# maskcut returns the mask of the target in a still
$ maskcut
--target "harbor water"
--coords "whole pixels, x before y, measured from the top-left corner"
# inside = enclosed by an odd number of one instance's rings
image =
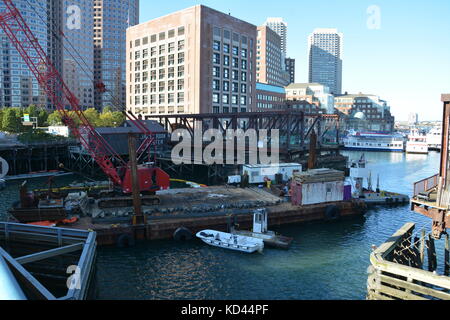
[[[171,241],[142,242],[131,248],[121,249],[113,247],[98,249],[97,272],[97,299],[104,299],[319,299],[365,299],[366,292],[367,270],[372,245],[380,245],[407,222],[415,222],[418,230],[424,227],[430,231],[431,220],[411,211],[407,204],[396,207],[379,207],[368,210],[364,217],[352,218],[334,222],[293,225],[272,229],[284,235],[294,237],[292,247],[286,251],[266,248],[263,254],[246,254],[208,246],[199,240],[182,243]],[[428,155],[415,155],[400,153],[376,152],[365,152],[372,175],[374,188],[379,173],[381,189],[412,195],[413,183],[438,173],[440,154],[433,152]],[[6,209],[17,199],[19,182],[8,182],[7,188],[1,192],[0,217],[6,220]],[[47,179],[30,180],[30,188],[41,188]],[[61,177],[56,181],[59,186],[69,182],[75,177]],[[352,159],[358,159],[362,152],[343,152]],[[441,250],[439,242],[436,249]]]

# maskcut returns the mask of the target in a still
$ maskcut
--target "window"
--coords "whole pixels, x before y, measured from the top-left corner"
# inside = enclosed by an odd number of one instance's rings
[[[168,91],[174,91],[175,87],[175,83],[172,79],[171,81],[168,81]]]
[[[160,40],[165,40],[165,32],[161,32],[160,34],[159,32],[159,40],[162,41]]]
[[[173,29],[171,30],[169,30],[168,33],[168,38],[173,38],[175,35],[175,30]]]
[[[185,59],[185,55],[183,51],[182,53],[179,53],[178,56],[178,64],[180,64],[184,63]]]
[[[159,79],[164,79],[165,77],[165,69],[160,69],[159,72]]]
[[[142,57],[144,58],[148,57],[148,49],[145,49],[144,48]]]
[[[238,103],[238,96],[236,95],[232,95],[232,101],[231,99],[232,104],[237,105]]]
[[[241,93],[247,93],[247,85],[245,84],[241,84]]]
[[[184,94],[185,93],[182,92],[178,93],[178,95],[177,102],[179,103],[183,103],[184,101]]]
[[[234,82],[232,84],[232,92],[237,93],[239,92],[239,84]]]
[[[174,52],[175,50],[175,44],[176,43],[172,42],[168,44],[168,50],[169,54],[170,52]]]
[[[241,52],[241,57],[243,58],[247,58],[247,49],[242,49]]]
[[[140,71],[140,62],[135,62],[135,71]]]
[[[174,54],[172,54],[168,56],[168,65],[171,66],[169,65],[173,65],[175,64],[174,61],[174,56],[175,58]]]
[[[232,64],[233,68],[239,68],[239,59],[234,57],[232,59]]]
[[[245,72],[241,72],[241,81],[245,81],[243,82],[247,81],[247,73]]]
[[[151,50],[151,56],[155,56],[156,54],[156,47],[152,47]]]
[[[184,40],[180,40],[179,42],[178,40],[178,51],[183,50],[184,50],[185,46],[185,42]]]
[[[175,68],[171,67],[172,68],[168,68],[168,78],[171,79],[169,78],[174,78]]]
[[[232,79],[235,80],[239,80],[239,75],[238,71],[234,70],[232,72]]]
[[[214,53],[213,56],[213,63],[218,64],[220,64],[220,54]]]
[[[224,64],[225,66],[229,66],[230,64],[230,57],[228,56],[224,56]]]
[[[165,54],[165,45],[160,45],[159,48],[159,54],[162,55],[160,54]]]
[[[156,74],[156,70],[152,70],[151,73],[151,79],[152,81],[156,80],[156,76],[157,78]]]
[[[220,51],[221,45],[220,41],[214,40],[213,43],[213,50],[218,51]]]
[[[144,83],[146,84],[143,84],[142,91],[143,94],[146,94],[148,91],[148,83]]]
[[[247,104],[247,100],[245,96],[241,96],[241,105],[246,105]]]
[[[232,52],[233,50],[233,55],[239,55],[239,48],[237,46],[233,46]]]
[[[213,67],[213,76],[216,77],[220,77],[220,67]]]
[[[148,60],[144,60],[143,63],[143,64],[142,66],[143,70],[147,70],[148,68]]]
[[[143,72],[142,77],[142,81],[144,82],[148,81],[148,72]]]
[[[223,70],[223,78],[228,79],[229,79],[229,69],[225,68]]]
[[[179,27],[178,30],[178,36],[184,35],[185,33],[185,27],[183,26],[181,27]]]
[[[165,82],[159,82],[159,92],[161,92],[165,90]]]
[[[173,93],[169,93],[168,96],[168,103],[170,104],[172,103],[173,105],[174,101],[174,95]]]
[[[220,81],[218,80],[213,80],[213,90],[220,90]]]
[[[223,47],[223,52],[227,54],[231,53],[230,52],[230,45],[228,44],[224,44]]]
[[[178,82],[178,90],[184,90],[184,79],[179,79]]]
[[[184,75],[184,66],[178,66],[178,77],[183,77]]]
[[[212,99],[213,103],[219,103],[219,94],[217,93],[213,93]]]
[[[165,95],[163,94],[159,94],[159,104],[164,103],[165,103]]]
[[[243,69],[247,69],[247,61],[246,60],[242,60],[241,63],[241,68]]]
[[[154,83],[151,83],[150,88],[150,92],[156,92],[156,82],[152,82]]]
[[[222,96],[222,100],[223,104],[229,104],[229,95],[227,94],[223,94]]]
[[[139,59],[140,57],[140,51],[135,51],[135,59]]]
[[[223,91],[229,91],[229,82],[227,81],[223,81]]]
[[[164,67],[165,65],[165,57],[163,56],[161,57],[159,57],[159,67]]]

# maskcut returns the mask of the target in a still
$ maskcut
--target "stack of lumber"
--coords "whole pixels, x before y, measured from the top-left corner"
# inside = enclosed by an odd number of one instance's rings
[[[309,170],[305,172],[298,172],[294,173],[293,177],[293,181],[304,184],[305,183],[333,182],[336,181],[344,181],[345,177],[343,171],[333,170],[334,169],[329,169],[323,168],[325,169],[315,169]]]

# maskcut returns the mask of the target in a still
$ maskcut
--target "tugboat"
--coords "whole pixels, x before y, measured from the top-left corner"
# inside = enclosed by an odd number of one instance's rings
[[[362,200],[367,204],[378,205],[385,205],[402,204],[409,203],[409,196],[392,192],[384,191],[380,190],[380,185],[379,176],[378,174],[377,181],[377,186],[375,190],[373,190],[372,185],[372,177],[371,173],[366,166],[367,162],[363,153],[359,160],[355,161],[351,161],[350,166],[350,175],[351,179],[355,182],[355,191],[352,197],[357,199]],[[367,188],[363,188],[363,183],[366,177],[368,185]]]

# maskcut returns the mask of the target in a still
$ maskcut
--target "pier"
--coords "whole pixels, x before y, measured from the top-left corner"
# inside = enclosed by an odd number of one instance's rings
[[[89,298],[93,292],[93,280],[95,276],[96,242],[96,232],[59,228],[55,228],[0,222],[0,261],[3,267],[0,271],[7,276],[8,282],[14,285],[17,299],[40,300],[81,300]]]

